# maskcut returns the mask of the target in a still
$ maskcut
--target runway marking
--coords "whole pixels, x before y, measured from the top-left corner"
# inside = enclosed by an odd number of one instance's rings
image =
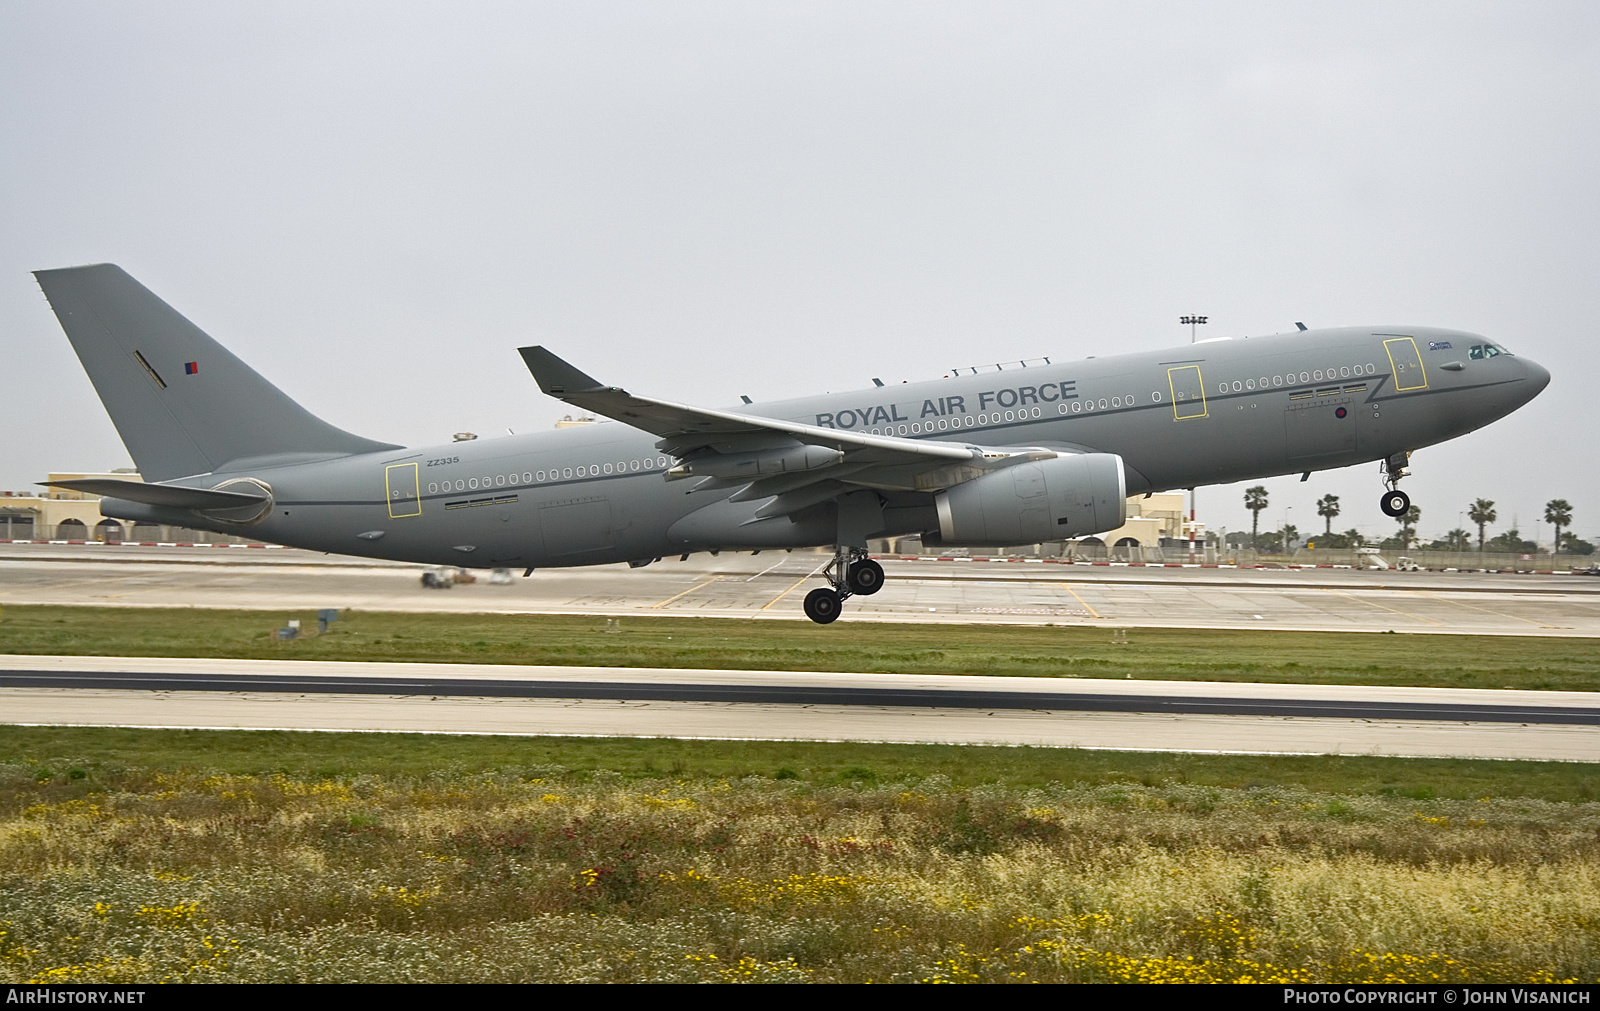
[[[1600,728],[1600,693],[1414,689],[1374,686],[1363,689],[1284,684],[1196,684],[1191,682],[1031,679],[1019,687],[1013,679],[936,675],[912,679],[875,675],[607,668],[500,667],[492,665],[228,661],[210,662],[164,658],[18,657],[0,669],[0,698],[43,692],[60,701],[134,692],[169,696],[200,693],[213,699],[282,694],[300,700],[371,696],[405,698],[606,700],[634,704],[649,702],[825,706],[846,710],[927,708],[981,712],[1117,712],[1182,715],[1232,715],[1560,725]]]
[[[783,559],[765,569],[751,576],[744,580],[746,582],[752,581],[761,576],[786,563],[787,559]]]
[[[660,608],[677,600],[693,592],[721,579],[721,576],[712,576],[710,579],[689,588],[652,606],[652,608]]]
[[[995,613],[1016,608],[1061,606],[1058,596],[1070,587],[1074,608],[1097,625],[1121,611],[1119,622],[1151,627],[1263,626],[1252,614],[1264,614],[1272,626],[1307,631],[1414,631],[1435,634],[1600,636],[1600,579],[1471,574],[1430,575],[1220,572],[1214,580],[1129,580],[1113,577],[1133,569],[1066,570],[1053,578],[1024,578],[1013,565],[888,563],[890,583],[883,593],[847,603],[847,616],[871,621],[1042,624],[1055,618]],[[542,571],[512,587],[462,587],[450,595],[417,591],[416,568],[345,561],[307,563],[300,552],[253,552],[254,569],[235,550],[226,562],[198,557],[186,565],[167,557],[144,560],[101,548],[38,560],[9,559],[0,543],[0,604],[119,607],[314,608],[333,601],[364,610],[405,612],[560,613],[599,610],[614,614],[642,608],[734,617],[804,619],[787,598],[821,584],[804,583],[781,597],[807,556],[823,564],[829,556],[771,553],[759,570],[749,555],[698,559],[699,566],[623,570],[621,566]],[[1439,619],[1386,603],[1383,592],[1417,595],[1447,612]],[[1325,595],[1381,602],[1368,608],[1316,603]],[[1485,594],[1496,594],[1493,604],[1527,604],[1537,618],[1491,606]],[[1471,615],[1455,615],[1450,603],[1461,603],[1475,614],[1502,618],[1481,626]],[[768,575],[793,577],[789,583],[734,587],[733,582],[760,582]],[[718,596],[701,584],[716,575],[725,583]],[[1415,624],[1397,626],[1379,613],[1404,615]],[[690,593],[674,590],[680,572],[689,577]],[[1101,612],[1078,586],[1101,594]],[[307,576],[319,585],[307,590]]]
[[[1453,603],[1488,613],[1534,625],[1536,627],[1548,629],[1554,629],[1559,627],[1528,619],[1462,601],[1454,601],[1439,597],[1435,594],[1427,591],[1414,591],[1434,599],[1439,599],[1447,603]]]
[[[1357,597],[1339,590],[1329,588],[1325,588],[1324,592],[1340,595],[1364,604],[1390,611],[1410,618],[1437,626],[1443,627],[1444,623],[1416,615]]]
[[[1078,601],[1089,613],[1093,617],[1098,619],[1103,617],[1067,584],[1063,583],[1062,587]]]
[[[765,611],[778,603],[786,596],[805,582],[816,575],[833,560],[829,559],[819,565],[809,573],[802,577],[766,604],[762,606],[761,610]]]

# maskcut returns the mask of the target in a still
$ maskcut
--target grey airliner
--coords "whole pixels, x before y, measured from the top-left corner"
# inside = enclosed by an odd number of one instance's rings
[[[690,552],[832,546],[835,557],[803,606],[812,621],[832,622],[849,596],[879,592],[884,570],[866,553],[868,539],[918,534],[930,545],[993,547],[1077,538],[1122,526],[1127,496],[1380,461],[1383,512],[1402,516],[1410,501],[1397,487],[1412,451],[1466,434],[1512,412],[1545,389],[1549,372],[1486,338],[1458,331],[1416,326],[1345,327],[1186,345],[1159,351],[950,375],[930,381],[715,411],[643,397],[595,379],[540,346],[519,353],[543,393],[616,422],[426,447],[403,447],[350,434],[313,416],[118,267],[106,264],[35,272],[36,277],[146,483],[108,479],[54,482],[100,495],[102,512],[122,520],[188,526],[326,552],[464,567],[559,567],[625,562],[635,566]]]

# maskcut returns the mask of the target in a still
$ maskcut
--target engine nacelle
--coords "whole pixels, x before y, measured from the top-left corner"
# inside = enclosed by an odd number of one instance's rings
[[[1126,481],[1122,458],[1113,454],[1097,453],[1065,456],[1015,465],[937,493],[936,503],[939,526],[939,543],[952,546],[997,547],[1061,540],[1117,529],[1126,522]]]

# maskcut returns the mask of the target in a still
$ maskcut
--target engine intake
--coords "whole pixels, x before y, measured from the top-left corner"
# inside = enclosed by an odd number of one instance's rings
[[[938,543],[951,546],[998,547],[1060,540],[1117,529],[1126,521],[1126,480],[1122,459],[1115,454],[1098,453],[1064,456],[1012,466],[938,493],[935,498],[939,524]]]

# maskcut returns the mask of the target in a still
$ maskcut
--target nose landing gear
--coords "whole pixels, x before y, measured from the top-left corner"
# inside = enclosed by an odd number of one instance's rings
[[[853,595],[870,595],[880,591],[884,581],[884,573],[880,564],[868,557],[865,549],[843,546],[837,546],[834,559],[822,572],[831,586],[813,589],[804,600],[803,609],[807,617],[819,624],[828,624],[837,619],[841,612],[844,600]]]
[[[1410,472],[1404,469],[1410,455],[1408,451],[1395,454],[1383,462],[1385,492],[1380,500],[1380,507],[1386,516],[1397,519],[1405,515],[1412,505],[1408,495],[1397,487],[1399,480]]]

